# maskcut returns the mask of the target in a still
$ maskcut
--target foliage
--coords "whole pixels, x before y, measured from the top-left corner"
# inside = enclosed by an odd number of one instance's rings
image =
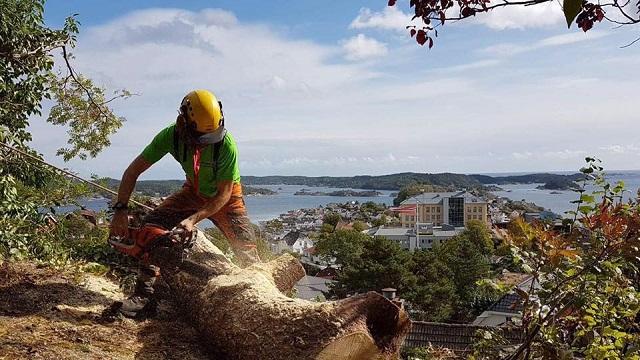
[[[447,23],[477,16],[481,16],[490,11],[502,11],[497,8],[506,7],[536,5],[553,1],[551,0],[526,0],[514,2],[502,0],[493,1],[489,0],[409,0],[409,5],[414,11],[413,19],[419,19],[420,24],[406,24],[410,35],[420,45],[426,45],[430,48],[434,45],[434,38],[438,36],[438,29]],[[618,2],[603,3],[599,2],[595,3],[584,0],[564,0],[562,9],[569,27],[574,22],[585,32],[591,29],[595,23],[605,20],[618,25],[628,25],[640,23],[638,12],[640,8],[640,3]],[[388,0],[388,6],[395,6],[398,0]],[[607,9],[614,14],[617,19],[606,15]]]
[[[411,261],[411,254],[403,249],[395,242],[382,237],[368,238],[362,244],[361,255],[344,264],[336,279],[337,281],[331,285],[330,293],[339,297],[343,297],[351,294],[372,291],[379,291],[383,288],[389,287],[396,288],[400,294],[406,293],[415,286],[416,278],[411,272],[408,265]]]
[[[323,217],[323,224],[331,225],[334,229],[338,223],[342,219],[340,215],[341,214],[339,214],[335,212],[327,212]]]
[[[524,310],[522,322],[526,340],[509,358],[544,358],[631,359],[640,357],[640,337],[637,327],[637,319],[640,302],[637,286],[640,245],[640,205],[637,199],[623,201],[624,183],[612,185],[606,182],[602,168],[594,158],[587,158],[587,166],[580,171],[591,179],[583,182],[572,219],[566,221],[571,230],[557,232],[543,224],[531,225],[521,221],[515,224],[508,238],[514,257],[533,278],[532,286],[526,291],[519,291]],[[586,192],[587,185],[595,186],[597,190],[591,193]]]
[[[429,250],[417,250],[413,254],[401,248],[397,242],[380,237],[372,238],[362,233],[352,230],[339,230],[321,233],[315,244],[318,254],[327,260],[334,259],[341,269],[331,294],[338,297],[369,291],[378,291],[385,287],[396,287],[400,296],[408,300],[412,315],[415,319],[431,321],[464,321],[472,319],[498,298],[503,293],[502,289],[487,285],[483,280],[491,277],[489,257],[493,252],[493,243],[486,225],[481,222],[469,222],[468,228],[459,235]]]
[[[350,230],[337,230],[334,232],[322,232],[315,244],[317,254],[327,260],[334,259],[336,264],[342,266],[346,266],[355,262],[357,258],[362,256],[364,246],[370,239],[368,236],[359,232]]]
[[[412,360],[437,360],[456,359],[458,358],[454,352],[450,350],[442,348],[437,348],[431,345],[425,347],[411,348],[403,348],[401,354],[403,359]]]
[[[70,147],[58,149],[57,154],[67,161],[75,157],[85,160],[89,156],[94,157],[103,149],[110,145],[109,136],[115,133],[122,125],[125,119],[116,115],[110,111],[106,104],[118,98],[129,98],[132,94],[126,90],[115,91],[112,98],[106,99],[103,88],[96,86],[90,79],[78,74],[75,81],[71,80],[73,72],[70,68],[68,77],[52,78],[49,84],[51,93],[56,103],[51,109],[47,121],[55,125],[66,126],[68,136],[67,143]]]
[[[483,280],[491,277],[489,255],[493,253],[493,243],[486,227],[481,221],[469,223],[464,232],[429,250],[419,250],[414,252],[412,272],[418,277],[417,285],[407,296],[416,311],[414,316],[422,320],[435,321],[467,321],[471,320],[485,309],[501,295],[502,291],[495,287],[487,286]]]
[[[352,227],[354,231],[360,232],[367,229],[367,225],[361,221],[360,221],[357,220],[352,223]]]
[[[375,227],[385,226],[388,222],[389,221],[387,216],[384,214],[382,214],[379,218],[375,219],[372,220],[372,226]]]
[[[406,296],[410,303],[413,317],[417,320],[429,321],[444,322],[452,318],[455,313],[459,312],[457,306],[460,302],[457,294],[452,272],[442,255],[443,253],[438,245],[432,250],[418,250],[413,253],[413,267],[411,269],[417,278],[416,287]]]
[[[472,220],[467,222],[465,229],[461,235],[462,236],[468,238],[474,245],[477,249],[479,253],[488,256],[492,255],[494,252],[494,243],[490,231],[488,227],[483,221],[477,220]]]
[[[488,360],[501,359],[508,355],[507,351],[509,343],[505,338],[500,329],[479,329],[475,334],[477,339],[474,343],[472,353],[468,358],[468,360]]]
[[[95,155],[109,144],[108,137],[120,127],[123,118],[116,117],[106,105],[115,98],[131,96],[127,91],[118,91],[112,99],[105,100],[104,89],[74,71],[69,62],[71,55],[67,53],[67,48],[74,48],[79,25],[74,17],[67,18],[63,29],[52,29],[44,26],[44,0],[0,0],[3,14],[12,14],[0,17],[0,59],[0,141],[20,149],[36,157],[40,157],[27,143],[32,139],[28,129],[30,117],[41,114],[42,102],[47,98],[55,101],[48,120],[55,124],[68,126],[69,135],[68,148],[58,152],[67,160],[75,156],[82,158]],[[0,251],[3,257],[51,257],[60,239],[45,245],[44,239],[54,240],[44,235],[47,224],[41,210],[68,203],[85,193],[87,189],[48,169],[42,169],[8,149],[2,148],[0,156]],[[57,49],[62,51],[67,70],[66,75],[54,72],[54,53]]]

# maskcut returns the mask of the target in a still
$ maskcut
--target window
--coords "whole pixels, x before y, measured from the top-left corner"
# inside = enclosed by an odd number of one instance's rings
[[[455,227],[459,227],[464,226],[464,198],[458,197],[449,198],[449,224]]]
[[[430,212],[430,208],[428,207],[426,207],[425,210],[426,213],[429,213]]]
[[[471,215],[467,215],[467,220],[470,221],[471,219]]]
[[[437,213],[440,213],[441,212],[441,208],[439,207],[435,208],[437,209]]]

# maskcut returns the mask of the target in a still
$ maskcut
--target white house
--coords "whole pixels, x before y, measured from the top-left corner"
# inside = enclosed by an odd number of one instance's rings
[[[522,299],[514,290],[505,295],[481,314],[474,320],[473,325],[489,326],[493,327],[500,326],[505,326],[514,322],[520,322],[523,308]],[[533,277],[527,277],[527,278],[518,284],[514,287],[528,292],[531,288]]]

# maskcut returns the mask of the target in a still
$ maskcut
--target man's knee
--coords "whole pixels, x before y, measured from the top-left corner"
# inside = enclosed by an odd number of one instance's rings
[[[246,216],[231,217],[230,221],[233,234],[235,239],[240,242],[245,243],[256,243],[255,234],[252,226],[248,217]]]

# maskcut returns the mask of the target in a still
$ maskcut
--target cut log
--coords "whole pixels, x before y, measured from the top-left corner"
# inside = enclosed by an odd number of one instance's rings
[[[397,359],[400,347],[410,327],[410,321],[405,311],[379,294],[372,292],[333,302],[313,302],[286,296],[306,273],[299,261],[290,255],[283,255],[270,262],[255,264],[243,269],[236,266],[200,233],[198,239],[186,258],[172,248],[157,248],[152,255],[153,261],[162,265],[162,275],[201,335],[204,344],[211,352],[213,358],[232,359]]]

